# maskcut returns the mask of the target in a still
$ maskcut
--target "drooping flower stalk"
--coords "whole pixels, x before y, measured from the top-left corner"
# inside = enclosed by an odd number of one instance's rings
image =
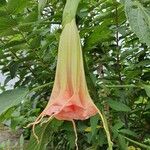
[[[65,120],[72,121],[73,123],[74,130],[76,134],[76,148],[77,146],[77,135],[74,120],[84,120],[99,113],[103,123],[104,128],[106,132],[107,137],[109,146],[109,150],[112,150],[112,144],[107,124],[107,122],[102,114],[93,102],[89,94],[87,87],[84,70],[81,45],[80,38],[76,24],[75,20],[75,16],[78,5],[80,0],[67,0],[64,11],[63,16],[63,29],[60,38],[59,46],[58,51],[58,57],[55,77],[54,86],[51,95],[50,99],[46,107],[36,120],[33,124],[32,122],[33,127],[33,131],[36,124],[40,123],[45,116],[49,116],[48,122],[51,118],[53,118],[54,117],[59,120]],[[35,135],[37,139],[39,139],[38,138],[34,132]]]

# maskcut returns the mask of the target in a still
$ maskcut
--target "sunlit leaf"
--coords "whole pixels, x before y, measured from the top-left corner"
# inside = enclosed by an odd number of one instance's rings
[[[150,45],[150,12],[149,10],[142,6],[142,4],[137,1],[130,0],[126,0],[125,4],[125,8],[126,12],[130,25],[132,29],[141,41],[141,42],[146,43],[149,47]]]
[[[6,91],[1,94],[0,95],[0,115],[6,111],[10,108],[16,105],[17,105],[25,100],[25,96],[27,95],[28,91],[28,89],[26,88],[16,88],[18,89],[10,90]]]

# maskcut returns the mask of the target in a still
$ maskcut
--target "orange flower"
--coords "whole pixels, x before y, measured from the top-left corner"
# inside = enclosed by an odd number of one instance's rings
[[[97,110],[90,97],[87,87],[85,79],[83,64],[81,47],[79,34],[76,25],[74,18],[70,23],[66,24],[63,30],[61,35],[60,40],[58,55],[58,59],[56,73],[54,85],[50,99],[48,104],[42,113],[42,115],[47,115],[51,116],[53,114],[54,117],[60,120],[83,120],[87,119],[91,116],[95,115],[97,112]]]
[[[76,24],[75,19],[75,13],[77,8],[77,4],[79,3],[80,0],[76,1],[72,0],[67,0],[68,3],[66,4],[65,9],[63,16],[64,16],[65,20],[63,20],[63,25],[64,25],[62,33],[60,37],[59,47],[58,52],[58,56],[54,86],[51,95],[50,99],[46,107],[36,120],[33,124],[32,122],[33,128],[33,132],[36,138],[38,139],[38,138],[35,133],[34,128],[36,124],[40,123],[45,116],[49,116],[49,118],[46,122],[50,120],[53,116],[54,117],[59,120],[65,120],[72,121],[73,125],[76,135],[76,140],[77,140],[77,136],[75,124],[73,120],[84,120],[94,115],[99,114],[102,120],[104,128],[106,132],[107,137],[109,146],[109,150],[112,150],[112,145],[108,128],[107,123],[104,117],[96,106],[93,102],[89,94],[86,83],[83,63],[81,43],[80,42],[80,38]],[[69,6],[69,4],[72,4],[71,1],[75,4],[76,2],[76,5],[71,5],[74,9],[74,13],[67,13],[73,10]],[[67,9],[71,9],[68,12]],[[77,145],[77,141],[76,142],[76,147]],[[72,14],[72,16],[69,15]]]

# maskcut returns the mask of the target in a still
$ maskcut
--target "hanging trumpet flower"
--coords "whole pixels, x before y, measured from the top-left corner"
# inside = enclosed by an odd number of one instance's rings
[[[78,4],[80,0],[67,0],[63,15],[63,29],[60,38],[58,53],[58,58],[55,78],[54,85],[51,95],[50,99],[46,107],[33,124],[33,131],[35,126],[35,125],[41,122],[43,117],[48,116],[51,120],[52,116],[59,120],[66,120],[71,121],[73,122],[73,126],[76,134],[76,148],[77,146],[77,136],[74,119],[75,120],[84,120],[99,113],[100,114],[107,137],[109,145],[109,149],[112,150],[112,145],[108,128],[107,123],[103,116],[99,110],[93,102],[89,94],[86,83],[83,63],[81,43],[80,42],[80,38],[76,24],[75,20],[75,16],[78,5]],[[38,138],[35,133],[34,131],[35,136]]]

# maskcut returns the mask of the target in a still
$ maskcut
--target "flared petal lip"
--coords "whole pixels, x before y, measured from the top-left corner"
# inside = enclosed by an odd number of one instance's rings
[[[42,113],[45,115],[49,116],[54,115],[55,118],[59,120],[83,120],[87,119],[92,116],[94,116],[97,112],[94,108],[90,107],[92,108],[87,108],[81,107],[75,104],[67,104],[64,106],[57,105],[57,106],[52,105],[49,107],[50,108],[46,110]]]

